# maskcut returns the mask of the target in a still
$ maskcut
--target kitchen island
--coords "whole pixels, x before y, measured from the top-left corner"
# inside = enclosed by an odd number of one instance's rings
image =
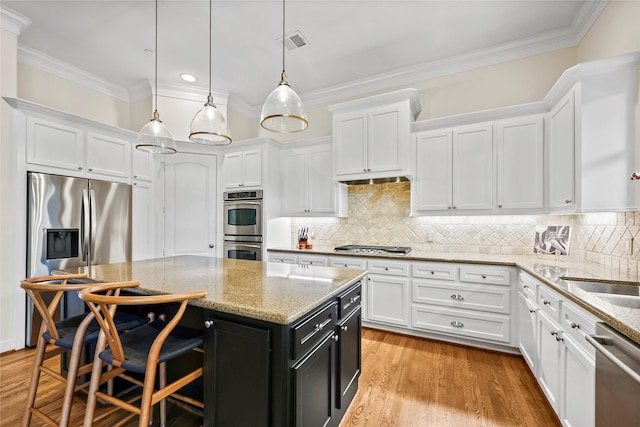
[[[205,329],[205,345],[203,359],[205,373],[199,390],[205,404],[204,425],[263,426],[298,426],[337,425],[357,391],[360,366],[361,280],[367,275],[363,270],[292,265],[192,256],[179,256],[166,258],[66,269],[66,273],[87,273],[90,278],[101,282],[140,281],[140,287],[135,291],[146,294],[177,293],[204,289],[208,294],[204,299],[192,300],[183,320],[186,325]],[[180,366],[172,366],[168,371],[179,373]]]

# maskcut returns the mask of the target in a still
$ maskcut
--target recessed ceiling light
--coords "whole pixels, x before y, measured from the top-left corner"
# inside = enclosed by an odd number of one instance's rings
[[[198,79],[195,75],[188,73],[182,73],[179,75],[182,80],[183,80],[190,83],[196,82]]]

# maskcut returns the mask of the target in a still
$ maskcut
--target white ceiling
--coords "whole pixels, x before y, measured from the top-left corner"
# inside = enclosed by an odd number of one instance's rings
[[[286,34],[300,30],[310,44],[286,53],[286,69],[290,84],[307,104],[333,100],[408,83],[464,69],[575,45],[604,8],[606,1],[576,0],[500,0],[442,1],[420,0],[407,1],[327,0],[288,0],[287,5]],[[2,0],[2,5],[27,17],[31,22],[18,37],[23,57],[54,58],[129,94],[143,83],[154,78],[154,55],[144,51],[154,47],[154,2],[150,0],[108,0]],[[282,2],[268,0],[213,0],[213,90],[225,92],[248,109],[258,109],[279,80],[281,65]],[[158,77],[161,85],[185,84],[177,76],[182,72],[193,72],[200,78],[193,86],[206,90],[208,83],[208,0],[160,0],[159,4]]]

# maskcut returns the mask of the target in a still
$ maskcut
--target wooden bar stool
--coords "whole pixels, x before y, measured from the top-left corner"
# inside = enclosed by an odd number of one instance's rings
[[[72,275],[46,276],[23,279],[20,285],[30,297],[43,320],[40,331],[27,398],[27,402],[22,425],[29,426],[33,414],[49,425],[68,426],[74,392],[88,386],[88,382],[77,385],[77,377],[90,373],[93,363],[81,364],[80,360],[86,344],[96,343],[100,329],[92,313],[80,315],[54,322],[54,317],[58,310],[63,295],[68,292],[79,291],[96,285],[92,283],[81,283],[88,278],[86,274],[76,274]],[[41,372],[65,384],[59,423],[36,407],[35,403]],[[149,319],[123,313],[114,320],[120,330],[132,329],[144,323],[148,323]],[[45,361],[63,353],[69,354],[67,373],[56,371],[43,365]],[[54,294],[48,305],[42,293]],[[45,402],[40,408],[51,402]]]
[[[187,374],[167,385],[166,380],[166,362],[193,350],[200,351],[203,345],[203,331],[178,325],[185,311],[189,300],[205,297],[205,291],[176,294],[145,296],[123,296],[103,295],[103,292],[113,291],[116,287],[125,288],[139,286],[138,282],[101,285],[85,289],[79,295],[85,301],[100,324],[101,332],[98,339],[85,416],[84,425],[91,426],[96,420],[94,416],[97,398],[115,406],[99,415],[98,419],[102,419],[120,408],[132,413],[117,425],[121,425],[139,414],[139,427],[148,427],[153,406],[160,401],[161,413],[161,424],[164,425],[166,418],[165,399],[170,396],[200,408],[204,407],[203,403],[177,393],[178,390],[202,376],[204,367],[198,366]],[[177,313],[167,322],[159,316],[156,320],[124,334],[119,334],[114,325],[114,317],[118,306],[134,306],[178,304]],[[99,391],[100,385],[118,376],[142,388],[142,395],[126,401]],[[155,391],[156,373],[160,373],[159,389]],[[108,364],[112,369],[103,371],[103,363]],[[134,378],[135,373],[144,375],[142,380]],[[136,406],[131,403],[141,399],[140,405]]]

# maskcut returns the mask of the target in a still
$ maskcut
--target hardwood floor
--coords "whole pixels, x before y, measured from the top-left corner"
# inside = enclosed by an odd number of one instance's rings
[[[378,427],[449,426],[455,427],[494,426],[561,426],[522,358],[370,329],[363,327],[363,370],[359,384],[359,391],[341,423],[341,427],[364,426]],[[21,421],[34,349],[0,354],[0,426],[15,426]],[[170,425],[178,426],[201,425],[201,419],[176,407],[170,407]],[[80,397],[73,402],[72,425],[81,425],[85,405]],[[58,383],[45,377],[40,390],[46,394],[45,399],[53,397],[59,390]],[[114,426],[114,419],[110,418],[99,425]],[[34,419],[32,426],[43,425]],[[138,425],[133,421],[126,426]]]

